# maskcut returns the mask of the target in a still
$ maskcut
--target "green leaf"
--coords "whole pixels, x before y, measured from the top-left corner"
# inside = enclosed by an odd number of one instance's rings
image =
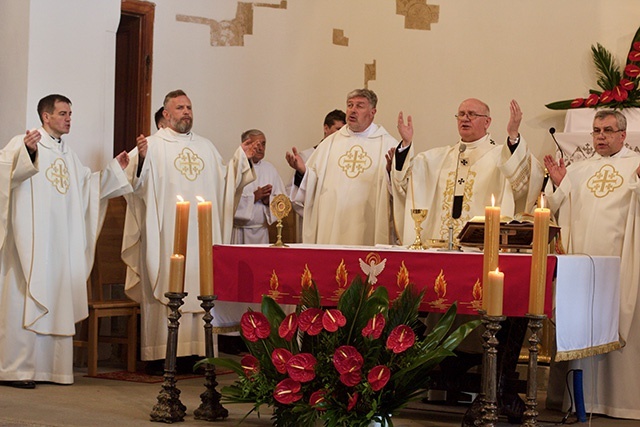
[[[598,43],[596,45],[591,47],[593,60],[596,68],[597,84],[604,90],[613,90],[618,84],[621,78],[620,67],[615,62],[612,55],[608,50]]]
[[[553,102],[545,105],[546,108],[553,110],[564,110],[571,109],[571,103],[575,100],[573,99],[569,100],[566,100]],[[577,107],[580,108],[587,108],[583,106],[581,107]]]

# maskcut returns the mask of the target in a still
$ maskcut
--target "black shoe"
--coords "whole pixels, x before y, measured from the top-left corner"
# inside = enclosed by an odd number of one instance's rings
[[[36,385],[35,381],[29,380],[21,380],[19,381],[6,381],[2,382],[2,384],[8,386],[16,388],[25,389],[35,389]]]

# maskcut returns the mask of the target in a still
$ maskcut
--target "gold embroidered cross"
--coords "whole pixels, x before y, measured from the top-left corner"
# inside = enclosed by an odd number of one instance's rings
[[[346,153],[339,158],[338,164],[349,178],[355,178],[362,173],[372,165],[372,160],[360,145],[355,145]]]
[[[624,180],[613,166],[609,164],[605,164],[588,180],[587,187],[597,198],[601,198],[605,197],[623,184]]]
[[[187,179],[193,182],[203,170],[205,166],[203,160],[189,148],[184,148],[180,154],[175,158],[174,165],[179,172]]]
[[[62,194],[66,194],[70,186],[69,175],[68,169],[64,159],[58,158],[47,168],[45,176],[52,184],[57,191]]]

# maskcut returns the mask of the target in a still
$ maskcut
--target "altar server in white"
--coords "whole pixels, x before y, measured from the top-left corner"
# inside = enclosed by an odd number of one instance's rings
[[[256,180],[244,187],[241,197],[235,212],[232,238],[232,244],[269,244],[269,226],[278,219],[271,212],[270,203],[274,196],[285,193],[285,187],[277,171],[273,165],[264,159],[266,151],[266,137],[262,131],[255,129],[244,131],[241,137],[241,142],[255,145],[255,153],[252,159]]]
[[[73,384],[73,339],[75,324],[88,316],[87,283],[93,264],[95,245],[106,211],[107,199],[133,191],[122,169],[129,163],[127,152],[120,153],[102,172],[92,173],[80,160],[62,136],[69,132],[71,123],[71,102],[66,96],[53,94],[40,99],[37,109],[43,127],[15,137],[0,152],[0,382],[22,388],[34,388],[36,381]]]
[[[367,88],[351,91],[347,96],[346,125],[322,141],[306,163],[306,172],[299,186],[293,186],[291,196],[292,202],[304,208],[303,242],[344,245],[364,245],[387,244],[392,243],[391,216],[391,203],[386,158],[386,153],[398,143],[383,127],[373,122],[377,109],[377,95]]]
[[[548,198],[550,208],[558,214],[558,222],[562,229],[562,236],[568,253],[585,253],[591,255],[621,257],[620,298],[620,338],[627,346],[609,353],[573,362],[571,367],[584,369],[584,388],[586,408],[588,412],[602,413],[614,417],[640,419],[640,376],[635,374],[640,358],[640,311],[638,303],[640,278],[640,156],[624,145],[627,123],[624,114],[614,110],[600,110],[595,115],[593,125],[593,145],[596,152],[592,158],[573,163],[567,167],[562,159],[558,161],[547,155],[544,160],[555,188]]]
[[[168,300],[164,295],[169,289],[169,261],[173,251],[176,202],[178,196],[191,203],[185,266],[185,290],[188,294],[181,309],[180,327],[177,352],[178,356],[204,355],[203,311],[197,298],[199,294],[199,252],[198,245],[197,196],[211,202],[213,215],[212,243],[230,243],[231,238],[233,214],[244,185],[255,179],[249,158],[253,156],[253,147],[247,143],[238,148],[227,166],[213,143],[191,131],[193,122],[192,103],[183,90],[175,90],[166,95],[163,105],[167,127],[146,138],[138,138],[137,155],[128,172],[133,182],[134,194],[127,200],[130,211],[123,238],[122,258],[128,266],[126,289],[128,297],[141,302],[141,357],[144,361],[163,359],[166,355]],[[220,327],[225,325],[225,310],[228,303],[216,302],[213,326]]]

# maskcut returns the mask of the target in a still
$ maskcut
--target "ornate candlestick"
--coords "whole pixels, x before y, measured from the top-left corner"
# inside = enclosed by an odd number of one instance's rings
[[[194,412],[194,418],[210,421],[222,420],[228,417],[228,411],[220,403],[221,394],[216,390],[217,383],[216,379],[215,366],[206,363],[205,368],[205,384],[206,390],[200,395],[201,399],[201,404]],[[213,335],[211,323],[213,319],[211,311],[214,306],[214,301],[218,298],[212,294],[211,296],[197,296],[201,302],[201,306],[204,310],[204,314],[203,318],[204,322],[205,340],[205,353],[207,358],[214,358],[213,343]]]
[[[528,326],[531,332],[529,340],[530,345],[529,350],[529,357],[527,383],[527,391],[525,404],[526,409],[523,415],[523,426],[533,427],[538,425],[537,418],[539,414],[537,410],[537,377],[538,355],[540,339],[539,333],[543,325],[543,322],[546,317],[544,314],[540,315],[536,314],[527,314]]]
[[[284,244],[282,240],[282,228],[283,230],[282,220],[288,215],[291,210],[291,203],[288,197],[282,194],[277,194],[273,199],[270,204],[270,209],[272,213],[277,219],[277,223],[276,227],[277,231],[277,242],[270,246],[279,247],[288,247],[288,245]]]
[[[180,316],[179,307],[183,305],[187,293],[166,292],[165,295],[169,300],[168,306],[171,311],[168,317],[169,321],[166,354],[164,370],[164,379],[161,390],[157,398],[157,402],[150,415],[152,421],[170,423],[184,421],[186,406],[182,404],[179,398],[180,394],[180,390],[176,387],[176,368],[177,348],[179,321]]]
[[[427,248],[423,243],[421,239],[421,233],[422,229],[421,224],[426,218],[428,213],[428,209],[411,209],[411,216],[415,223],[414,228],[416,235],[414,242],[407,248],[414,250],[423,250]]]
[[[496,337],[497,332],[501,329],[500,323],[506,319],[506,316],[492,316],[484,314],[482,317],[486,329],[483,334],[484,344],[482,379],[482,393],[484,396],[484,403],[482,411],[482,426],[495,427],[498,418],[497,397],[497,347],[499,343]]]

